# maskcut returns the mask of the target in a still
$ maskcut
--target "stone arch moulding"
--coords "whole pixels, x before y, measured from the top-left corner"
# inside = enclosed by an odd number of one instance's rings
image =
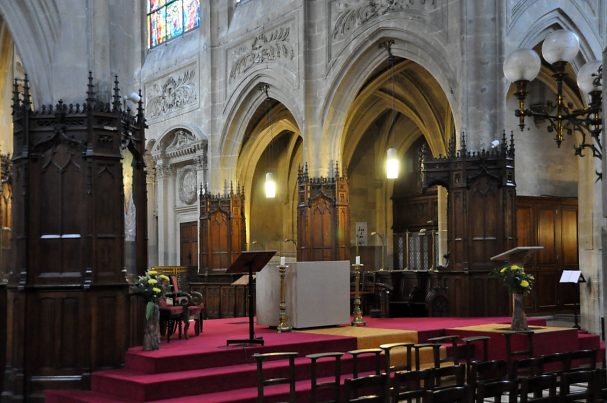
[[[534,21],[530,26],[528,22],[521,19],[514,20],[507,33],[511,39],[512,48],[505,48],[505,54],[509,54],[513,50],[519,48],[532,48],[543,41],[552,26],[557,25],[564,29],[577,33],[580,39],[580,54],[585,61],[600,60],[602,56],[599,51],[603,48],[601,42],[586,20],[579,14],[579,10],[574,7],[569,11],[573,14],[568,14],[565,8],[547,8],[540,18]],[[574,60],[574,65],[578,70],[582,65],[577,65]]]
[[[410,60],[418,64],[427,71],[436,81],[441,88],[449,103],[455,123],[455,127],[459,127],[454,93],[456,72],[449,69],[447,64],[438,62],[442,60],[448,60],[447,54],[440,42],[429,40],[420,36],[415,33],[396,29],[378,29],[365,41],[356,45],[351,53],[342,56],[342,61],[335,66],[336,70],[329,81],[332,83],[327,93],[326,102],[321,106],[322,126],[321,138],[313,139],[318,143],[328,144],[333,159],[339,159],[341,146],[344,134],[343,130],[347,112],[357,94],[368,80],[371,73],[387,60],[386,50],[378,46],[383,40],[394,39],[395,43],[392,48],[392,53],[397,57]]]
[[[52,89],[52,71],[48,67],[53,65],[52,50],[60,34],[61,16],[55,0],[43,2],[26,2],[18,1],[0,2],[0,15],[4,18],[20,56],[27,69],[28,77],[31,83],[33,96],[35,104],[43,104],[56,102]]]
[[[227,114],[219,143],[219,151],[221,155],[238,155],[245,132],[248,124],[253,115],[266,99],[265,94],[258,89],[261,84],[269,84],[268,93],[269,97],[281,103],[291,114],[295,120],[297,126],[301,128],[303,120],[303,114],[296,101],[294,96],[288,96],[290,89],[288,83],[265,74],[253,77],[239,93],[234,93],[231,98],[230,105],[226,105]],[[225,160],[222,160],[221,167],[223,169],[230,168],[225,165]]]

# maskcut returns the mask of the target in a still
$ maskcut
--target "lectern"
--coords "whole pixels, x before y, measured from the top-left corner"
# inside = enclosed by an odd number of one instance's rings
[[[580,270],[563,270],[559,283],[562,284],[570,283],[577,284],[586,282],[585,278]],[[574,328],[581,329],[578,320],[578,315],[577,313],[579,304],[576,302],[574,302]]]
[[[492,261],[505,261],[522,266],[529,260],[534,253],[545,248],[542,246],[519,246],[492,257],[489,259]]]
[[[248,282],[247,293],[249,324],[249,339],[245,339],[227,340],[227,345],[234,344],[264,344],[263,337],[256,338],[254,332],[254,318],[253,289],[253,272],[258,272],[265,266],[276,253],[275,249],[270,251],[252,251],[242,252],[227,270],[226,273],[248,273]]]

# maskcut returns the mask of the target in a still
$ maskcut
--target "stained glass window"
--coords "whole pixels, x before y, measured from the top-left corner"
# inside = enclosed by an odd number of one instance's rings
[[[148,39],[148,48],[151,48],[199,27],[200,21],[200,0],[148,0],[147,5]]]

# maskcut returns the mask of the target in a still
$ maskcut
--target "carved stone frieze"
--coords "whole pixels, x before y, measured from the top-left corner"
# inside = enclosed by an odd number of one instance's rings
[[[345,38],[350,32],[372,20],[392,12],[431,8],[436,8],[436,0],[340,0],[335,3],[335,11],[336,17],[333,24],[332,35],[333,40],[337,40]]]
[[[261,32],[245,44],[229,52],[228,61],[231,64],[229,76],[231,82],[255,65],[260,63],[273,62],[282,59],[289,61],[294,59],[295,52],[291,37],[291,30],[290,26],[284,26],[267,31]]]
[[[175,71],[161,78],[146,84],[146,112],[148,121],[152,122],[162,119],[175,116],[196,109],[199,105],[199,84],[197,70],[199,69],[195,63]]]

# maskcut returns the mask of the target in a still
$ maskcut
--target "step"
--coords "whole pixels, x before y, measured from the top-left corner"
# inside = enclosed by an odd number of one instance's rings
[[[45,403],[108,403],[131,402],[133,399],[120,399],[116,397],[102,393],[90,391],[72,390],[45,390],[44,394],[45,398]]]
[[[129,398],[139,401],[155,399],[170,399],[193,394],[223,392],[240,388],[254,387],[257,383],[256,372],[256,364],[252,360],[249,363],[218,367],[168,373],[148,374],[128,369],[94,372],[92,379],[92,392],[99,392],[112,391],[114,396],[125,399]],[[264,364],[264,374],[268,377],[284,376],[287,372],[288,364],[286,360],[278,361],[269,361]],[[296,379],[305,380],[309,383],[311,366],[310,361],[306,356],[295,359],[296,367]],[[318,377],[329,376],[333,373],[333,362],[328,360],[320,360],[317,366]],[[372,370],[375,364],[375,359],[371,355],[359,358],[359,367],[361,371]],[[341,361],[342,373],[351,373],[353,357],[345,354]]]
[[[138,348],[130,349],[125,355],[125,368],[151,374],[219,367],[227,363],[234,364],[246,363],[250,361],[250,357],[255,353],[282,352],[293,351],[295,347],[291,344],[260,346],[225,346],[225,341],[221,340],[224,346],[209,348],[205,351],[177,350],[170,349],[170,355],[161,350],[156,352],[146,352]],[[321,352],[353,350],[357,348],[356,338],[352,337],[333,336],[331,337],[310,335],[310,341],[302,341],[295,346],[301,356]],[[209,344],[213,347],[218,344]]]

